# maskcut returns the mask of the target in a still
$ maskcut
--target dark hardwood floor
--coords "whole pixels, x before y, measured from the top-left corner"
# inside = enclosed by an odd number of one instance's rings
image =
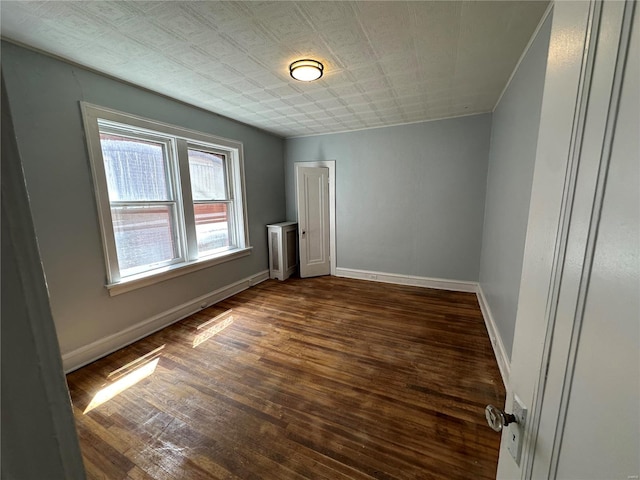
[[[495,478],[500,435],[489,429],[484,420],[485,404],[504,404],[504,390],[475,295],[330,277],[307,279],[269,280],[72,373],[67,377],[88,478],[123,479],[472,479]]]

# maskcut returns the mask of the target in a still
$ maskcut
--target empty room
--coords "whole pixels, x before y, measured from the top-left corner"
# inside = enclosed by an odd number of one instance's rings
[[[7,480],[78,479],[639,479],[640,468],[640,10],[634,1],[2,1],[0,5],[2,98],[1,299],[2,478]]]

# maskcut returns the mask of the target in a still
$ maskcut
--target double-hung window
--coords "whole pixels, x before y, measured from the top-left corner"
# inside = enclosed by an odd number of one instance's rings
[[[160,281],[185,273],[246,255],[250,253],[244,191],[242,143],[82,103],[82,108],[90,156],[107,269],[107,285],[112,295]]]

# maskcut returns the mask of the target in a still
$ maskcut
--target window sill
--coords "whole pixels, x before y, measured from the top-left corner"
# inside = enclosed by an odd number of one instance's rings
[[[115,283],[105,285],[110,296],[114,296],[165,281],[166,280],[187,274],[225,262],[247,256],[251,254],[252,247],[246,247],[223,252],[200,260],[174,265],[132,276]]]

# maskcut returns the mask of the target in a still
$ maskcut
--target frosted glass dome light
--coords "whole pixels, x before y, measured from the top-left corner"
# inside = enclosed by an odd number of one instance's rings
[[[293,62],[289,67],[291,77],[297,80],[308,82],[316,80],[322,77],[324,67],[321,62],[309,59],[304,59]]]

